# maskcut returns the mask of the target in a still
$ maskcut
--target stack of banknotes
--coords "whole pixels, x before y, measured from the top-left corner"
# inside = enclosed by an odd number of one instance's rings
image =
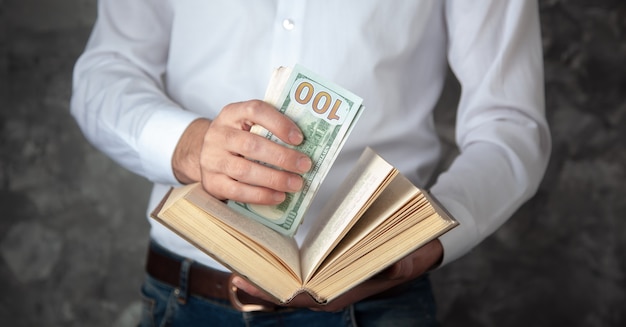
[[[265,95],[264,101],[274,105],[278,110],[297,124],[304,134],[304,141],[296,147],[287,145],[259,124],[252,127],[251,132],[296,149],[308,155],[313,163],[312,169],[303,175],[304,183],[302,190],[296,193],[288,193],[285,202],[274,206],[248,204],[232,201],[227,204],[232,208],[265,225],[283,234],[290,236],[294,235],[314,197],[363,110],[362,99],[349,91],[319,76],[299,65],[292,68],[280,67],[274,71]]]

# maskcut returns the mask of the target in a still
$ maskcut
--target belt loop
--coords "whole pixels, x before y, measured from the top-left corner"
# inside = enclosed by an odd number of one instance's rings
[[[179,279],[180,277],[179,287],[175,290],[175,294],[179,303],[181,304],[185,304],[187,300],[189,285],[190,274],[191,270],[191,266],[193,263],[192,259],[187,258],[183,260],[181,266]]]

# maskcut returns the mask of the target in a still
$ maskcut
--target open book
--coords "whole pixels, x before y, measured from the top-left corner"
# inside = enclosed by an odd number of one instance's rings
[[[288,302],[299,293],[307,292],[319,303],[328,302],[459,224],[427,192],[416,187],[393,167],[368,147],[345,180],[325,207],[304,240],[300,249],[294,239],[277,232],[233,210],[204,191],[198,183],[172,189],[151,216],[203,251],[275,298],[282,303]]]

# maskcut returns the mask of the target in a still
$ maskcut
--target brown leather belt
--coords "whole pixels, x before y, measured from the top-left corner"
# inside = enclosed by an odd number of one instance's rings
[[[187,292],[190,294],[211,299],[217,299],[230,301],[232,306],[241,311],[274,311],[282,307],[255,297],[253,297],[244,292],[237,292],[237,288],[230,283],[231,273],[221,271],[195,263],[190,266],[189,274],[187,278]],[[180,274],[182,263],[176,259],[158,252],[150,247],[148,253],[146,268],[147,273],[152,277],[176,288],[180,288]]]

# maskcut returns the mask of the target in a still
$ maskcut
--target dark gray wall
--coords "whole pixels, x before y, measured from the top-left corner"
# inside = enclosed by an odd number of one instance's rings
[[[84,45],[95,16],[95,0],[0,0],[0,208],[3,213],[0,223],[0,322],[15,326],[133,326],[139,307],[138,287],[141,281],[148,226],[144,218],[148,183],[122,169],[87,144],[68,112],[72,66]],[[548,172],[536,196],[518,211],[508,223],[467,256],[432,274],[444,326],[623,326],[626,321],[626,171],[626,40],[626,9],[622,0],[574,1],[540,1],[544,36],[546,101],[553,132],[554,150]],[[453,81],[444,96],[438,116],[443,139],[450,141],[457,86]]]

